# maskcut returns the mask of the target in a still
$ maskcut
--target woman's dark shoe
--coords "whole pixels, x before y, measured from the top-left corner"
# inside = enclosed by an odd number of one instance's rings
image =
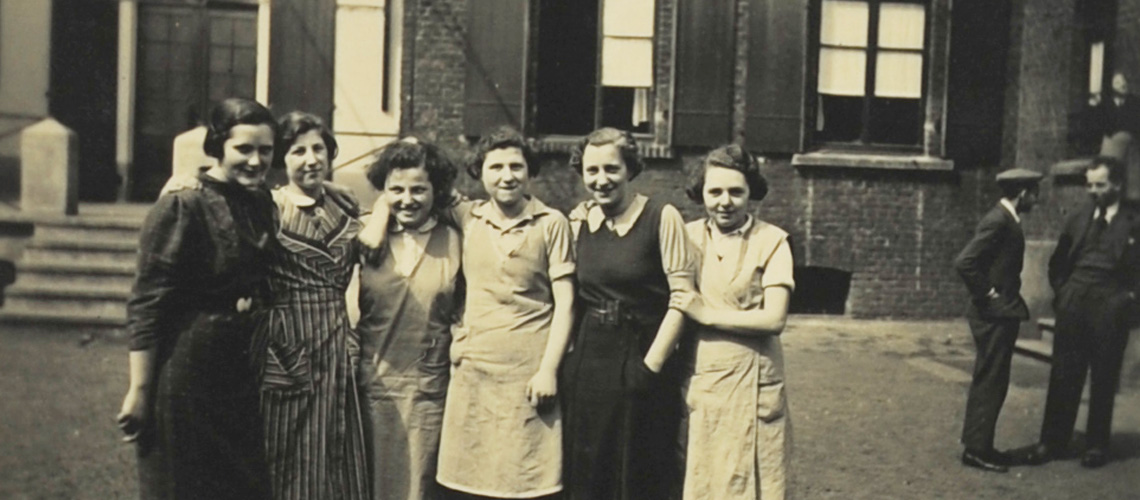
[[[1000,453],[993,450],[983,452],[966,449],[962,452],[961,461],[964,465],[990,472],[997,472],[1001,473],[1008,472],[1008,457]]]
[[[1105,450],[1097,448],[1091,448],[1084,453],[1079,464],[1083,467],[1088,468],[1098,468],[1107,464],[1108,460],[1107,452]]]

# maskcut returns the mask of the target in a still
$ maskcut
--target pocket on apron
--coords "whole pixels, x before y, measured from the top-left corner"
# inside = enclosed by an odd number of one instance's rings
[[[772,422],[784,417],[786,413],[786,399],[784,389],[784,382],[782,380],[774,382],[760,384],[758,388],[757,409],[757,417],[764,422]]]
[[[271,391],[281,394],[303,394],[313,392],[312,372],[308,349],[300,345],[285,345],[270,343],[268,349],[261,387],[265,391]]]

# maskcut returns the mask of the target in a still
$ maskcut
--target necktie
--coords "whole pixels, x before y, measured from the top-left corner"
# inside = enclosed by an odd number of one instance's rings
[[[1093,222],[1086,239],[1089,245],[1096,244],[1107,225],[1106,210],[1100,207],[1097,211],[1097,215]]]

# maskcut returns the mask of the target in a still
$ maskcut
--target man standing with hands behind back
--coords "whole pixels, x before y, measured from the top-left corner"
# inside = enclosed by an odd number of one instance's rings
[[[1013,169],[997,174],[996,181],[1003,194],[998,204],[981,219],[972,239],[955,259],[955,268],[966,284],[972,299],[967,312],[967,317],[977,350],[972,382],[969,389],[962,439],[965,449],[960,460],[965,465],[993,472],[1007,472],[1011,457],[993,448],[996,422],[1008,391],[1012,353],[1021,321],[1029,319],[1028,310],[1020,292],[1025,240],[1020,223],[1020,215],[1029,211],[1037,203],[1040,173],[1024,169]]]
[[[1060,457],[1070,442],[1079,408],[1086,374],[1091,369],[1090,395],[1086,434],[1087,446],[1080,463],[1089,469],[1107,464],[1112,415],[1128,333],[1129,321],[1138,308],[1136,297],[1140,283],[1140,211],[1121,203],[1124,168],[1119,160],[1109,157],[1097,157],[1086,172],[1087,190],[1093,202],[1077,210],[1066,222],[1049,265],[1049,280],[1055,294],[1056,327],[1051,371],[1040,443],[1022,459],[1032,466]]]

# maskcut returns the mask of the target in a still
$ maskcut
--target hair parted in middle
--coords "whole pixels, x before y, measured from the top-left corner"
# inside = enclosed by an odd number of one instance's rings
[[[602,146],[611,144],[616,146],[629,174],[629,179],[632,180],[640,174],[644,167],[644,163],[632,133],[611,127],[604,127],[593,131],[581,139],[572,149],[570,153],[569,165],[572,170],[580,175],[582,174],[584,150],[589,146]]]
[[[482,135],[476,144],[473,152],[466,163],[466,171],[473,179],[477,180],[481,178],[483,163],[488,152],[498,149],[519,148],[527,164],[528,177],[533,178],[539,175],[540,167],[538,155],[534,148],[521,133],[512,127],[504,125],[492,129]]]
[[[393,170],[423,167],[426,171],[433,190],[434,202],[431,210],[434,215],[441,216],[452,203],[453,187],[457,172],[453,162],[443,149],[431,143],[423,142],[414,137],[407,137],[388,144],[381,149],[367,169],[366,174],[369,181],[376,189],[383,191],[388,178]]]
[[[300,111],[293,111],[282,116],[277,122],[277,129],[275,141],[275,152],[272,167],[280,169],[285,169],[284,158],[299,136],[314,130],[318,131],[325,145],[330,163],[337,155],[339,150],[337,142],[332,132],[325,124],[321,118],[313,114]]]
[[[695,203],[703,205],[703,190],[706,171],[710,167],[717,167],[731,169],[742,173],[749,188],[749,199],[757,201],[762,200],[768,192],[768,185],[766,180],[760,172],[759,164],[755,157],[740,146],[735,144],[729,144],[717,148],[711,151],[700,161],[689,166],[688,183],[685,193]]]

